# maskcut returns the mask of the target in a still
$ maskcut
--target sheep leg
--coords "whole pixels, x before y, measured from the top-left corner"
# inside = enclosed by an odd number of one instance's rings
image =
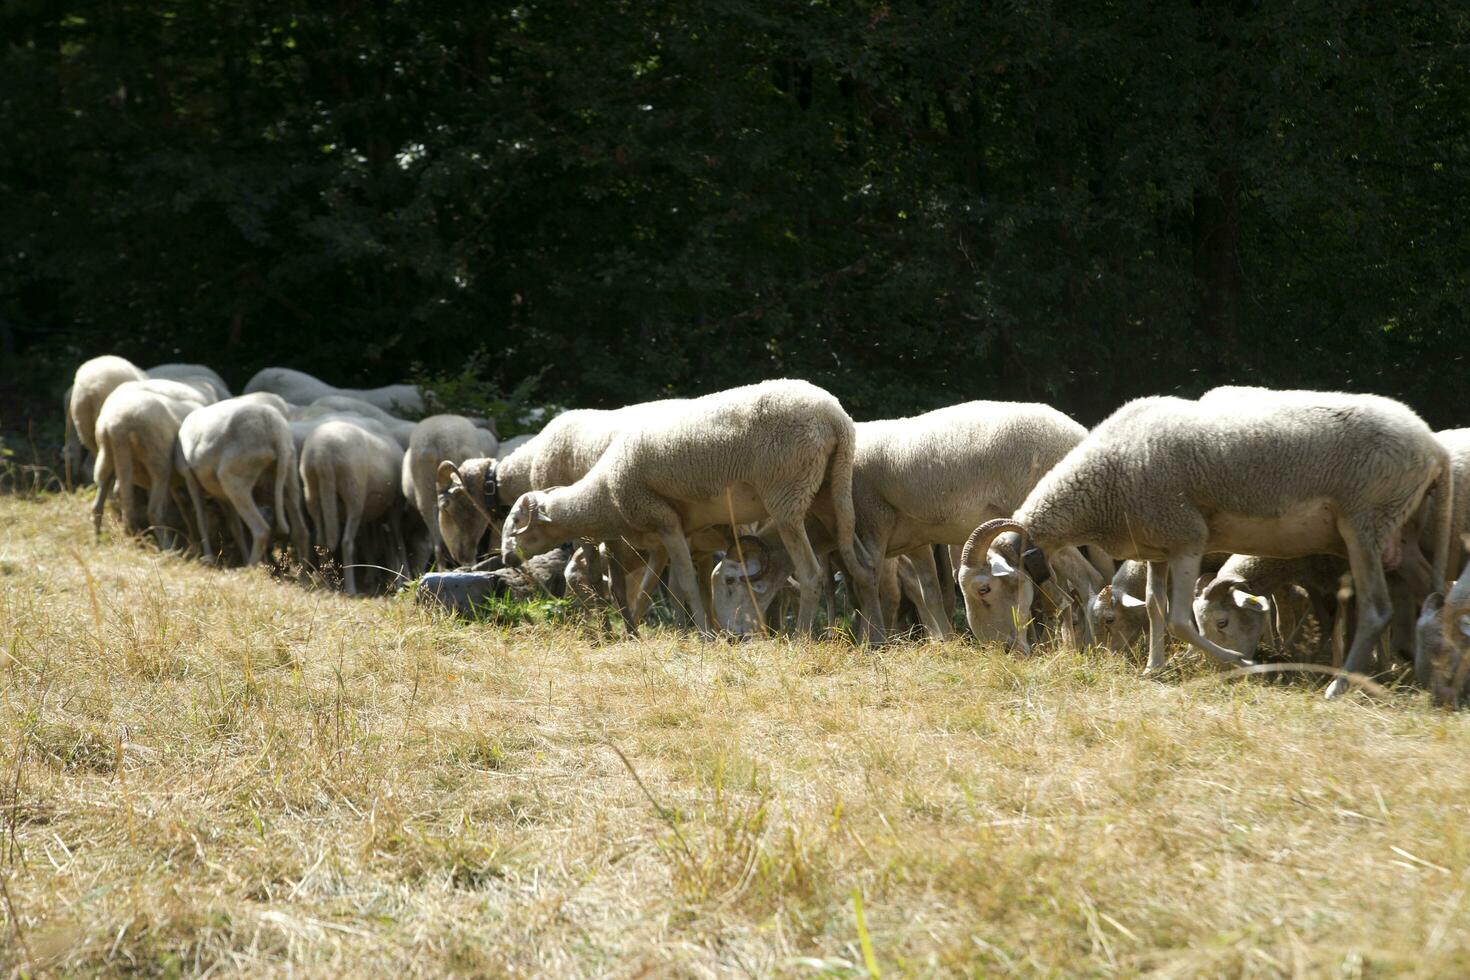
[[[1339,529],[1347,548],[1356,605],[1356,620],[1354,637],[1344,664],[1344,670],[1351,674],[1364,674],[1372,661],[1375,648],[1392,615],[1392,608],[1387,581],[1381,559],[1383,544],[1381,537],[1370,530],[1361,530],[1347,519],[1339,519]],[[1347,691],[1349,679],[1341,676],[1332,681],[1326,692],[1327,699],[1336,698]]]
[[[668,563],[669,557],[667,551],[660,548],[648,555],[644,561],[644,569],[639,579],[636,593],[629,598],[633,622],[642,622],[643,618],[652,602],[664,569]]]
[[[1057,574],[1058,585],[1064,596],[1068,595],[1068,589],[1077,593],[1081,601],[1080,619],[1081,624],[1076,640],[1079,649],[1084,649],[1093,644],[1093,633],[1090,620],[1086,611],[1092,599],[1104,586],[1105,580],[1101,572],[1075,546],[1058,549],[1051,559],[1051,564]]]
[[[803,635],[810,635],[813,629],[820,589],[820,566],[805,529],[805,515],[793,520],[786,519],[776,521],[776,529],[786,549],[793,566],[793,572],[798,584],[800,597],[798,611],[797,631]]]
[[[175,539],[173,529],[167,526],[167,506],[170,494],[169,481],[151,473],[147,507],[148,520],[159,548],[165,551],[172,549]]]
[[[946,640],[951,634],[944,612],[940,591],[942,587],[933,548],[927,545],[912,551],[906,556],[911,560],[922,596],[920,611],[926,631],[936,640]]]
[[[137,511],[136,487],[134,482],[133,459],[133,448],[127,444],[128,439],[124,438],[116,441],[113,446],[115,458],[114,465],[117,483],[116,490],[126,532],[130,535],[140,532],[142,520]]]
[[[94,538],[100,539],[101,526],[108,497],[115,481],[110,453],[104,448],[99,448],[96,459],[95,470],[95,482],[97,486],[97,494],[92,507],[92,515],[94,527]]]
[[[392,562],[398,577],[404,579],[408,577],[408,560],[406,544],[403,528],[403,515],[396,505],[390,511],[388,517]]]
[[[641,572],[637,574],[639,594],[629,595],[630,569],[636,570],[644,563],[636,550],[621,540],[607,542],[607,569],[609,598],[622,620],[629,636],[636,636],[641,618]],[[602,557],[595,544],[589,544],[585,553],[588,563],[589,574],[596,586],[597,592],[601,591]]]
[[[687,540],[681,527],[659,531],[659,536],[668,554],[674,590],[683,602],[693,626],[703,637],[712,638],[707,611],[702,600]]]
[[[355,561],[356,563],[356,540],[361,518],[361,512],[358,508],[350,507],[345,520],[342,533],[341,546],[345,592],[350,595],[357,595]]]
[[[221,489],[233,507],[239,519],[244,521],[251,531],[252,541],[245,563],[247,567],[257,565],[265,556],[270,538],[270,526],[258,509],[253,496],[253,485],[237,479],[230,475],[221,475]],[[247,555],[242,534],[238,536],[242,556]]]
[[[1174,557],[1168,564],[1169,582],[1169,605],[1168,614],[1169,634],[1203,651],[1222,664],[1237,667],[1252,666],[1252,661],[1237,652],[1225,648],[1203,636],[1194,621],[1192,603],[1194,583],[1199,576],[1203,553],[1197,552]]]
[[[1169,565],[1165,562],[1152,562],[1147,562],[1147,609],[1149,624],[1149,657],[1146,673],[1159,671],[1166,665],[1168,657],[1167,646],[1167,582]]]
[[[882,559],[879,564],[878,583],[880,605],[885,623],[896,624],[898,612],[902,596],[897,561],[893,559]],[[849,586],[855,591],[850,573],[849,575]]]

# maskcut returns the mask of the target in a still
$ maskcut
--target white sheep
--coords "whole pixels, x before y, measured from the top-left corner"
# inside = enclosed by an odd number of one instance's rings
[[[117,387],[125,382],[146,380],[147,376],[140,368],[123,358],[113,355],[103,355],[86,361],[76,369],[71,387],[68,410],[71,426],[82,446],[95,456],[98,448],[95,436],[96,420],[108,395]]]
[[[385,432],[405,450],[409,447],[416,423],[399,418],[357,398],[345,396],[326,396],[307,405],[291,407],[287,417],[293,422],[309,422],[327,417],[351,416],[370,420],[376,428]]]
[[[1446,596],[1437,592],[1426,599],[1415,630],[1415,675],[1418,683],[1430,691],[1433,702],[1441,707],[1456,708],[1470,700],[1470,562],[1468,562]]]
[[[402,457],[401,488],[409,508],[420,515],[428,531],[434,558],[441,567],[448,567],[449,555],[439,529],[437,479],[438,468],[445,462],[457,465],[471,458],[487,458],[496,456],[498,442],[492,432],[475,426],[468,418],[456,415],[435,415],[419,421],[413,430],[407,450]]]
[[[439,510],[438,523],[446,547],[457,562],[463,565],[475,562],[480,541],[489,530],[492,548],[498,547],[500,524],[508,507],[527,491],[574,484],[589,471],[616,437],[646,414],[665,415],[682,410],[685,400],[670,399],[607,410],[584,409],[565,412],[551,420],[540,433],[516,449],[512,440],[500,449],[500,460],[470,459],[461,467],[445,462],[438,469]],[[607,554],[613,597],[628,626],[634,629],[666,558],[662,553],[641,553],[620,539],[601,543]]]
[[[1263,639],[1273,631],[1281,653],[1289,653],[1308,612],[1315,617],[1324,634],[1320,638],[1325,644],[1339,612],[1337,595],[1342,578],[1349,572],[1347,561],[1334,555],[1314,555],[1289,559],[1233,554],[1213,576],[1202,575],[1196,584],[1192,610],[1202,635],[1223,647],[1253,659]]]
[[[208,382],[216,401],[231,398],[231,391],[223,379],[216,371],[202,364],[184,363],[166,363],[147,368],[146,372],[149,378],[176,381],[196,384],[202,380]]]
[[[917,606],[929,634],[942,639],[950,634],[941,589],[931,545],[963,543],[979,522],[1012,513],[1041,476],[1085,436],[1085,428],[1048,405],[974,400],[907,418],[858,423],[852,481],[857,536],[865,552],[877,559],[911,555],[913,572],[926,600]],[[757,535],[759,573],[743,573],[740,556],[728,552],[715,574],[715,606],[721,627],[736,631],[763,618],[764,611],[794,566],[773,528]],[[970,624],[989,635],[1010,632],[1010,604],[996,603],[1000,615]]]
[[[708,634],[709,622],[688,541],[690,533],[718,525],[731,525],[771,518],[776,521],[786,548],[794,556],[800,591],[799,629],[811,630],[820,588],[820,567],[804,528],[807,514],[820,494],[829,497],[838,548],[852,575],[873,635],[882,638],[875,566],[867,554],[859,555],[854,539],[852,472],[856,435],[853,423],[833,396],[806,382],[780,379],[689,400],[675,412],[648,412],[613,442],[585,477],[568,487],[524,493],[512,507],[503,529],[502,548],[508,563],[545,551],[568,539],[624,540],[636,547],[661,547],[669,554],[674,588],[699,629]]]
[[[1147,563],[1132,560],[1119,563],[1112,579],[1089,601],[1088,614],[1098,639],[1114,650],[1122,651],[1132,648],[1147,628],[1146,595]]]
[[[317,543],[330,552],[340,551],[346,592],[357,595],[357,553],[359,532],[366,524],[382,520],[387,522],[394,559],[401,566],[404,556],[400,478],[404,450],[379,430],[354,420],[339,418],[325,421],[308,434],[300,454],[299,470],[307,508],[315,529]]]
[[[98,489],[92,510],[94,533],[99,537],[106,501],[115,482],[125,527],[132,534],[143,529],[136,508],[135,486],[148,490],[147,520],[161,549],[173,548],[175,529],[167,527],[167,507],[177,486],[173,450],[182,421],[192,412],[213,400],[191,385],[173,381],[147,380],[120,383],[107,397],[95,421],[94,434],[97,444],[96,480]]]
[[[235,516],[248,526],[253,539],[247,549],[236,520],[229,522],[248,566],[262,561],[270,545],[272,528],[255,501],[256,488],[269,478],[272,488],[274,528],[282,537],[289,536],[300,561],[310,561],[310,539],[302,507],[296,452],[290,427],[283,413],[259,392],[206,406],[187,416],[180,428],[175,453],[175,467],[184,478],[193,504],[205,561],[212,561],[210,529],[205,504],[205,495],[229,504]]]
[[[370,403],[387,412],[422,414],[426,407],[424,396],[416,386],[405,384],[390,385],[371,389],[338,388],[304,372],[282,367],[270,367],[257,372],[245,386],[244,392],[269,391],[280,395],[292,404],[305,405],[324,397],[336,395],[346,396]]]
[[[1097,544],[1112,555],[1149,561],[1150,670],[1165,663],[1165,616],[1169,633],[1228,665],[1249,665],[1249,659],[1204,637],[1194,624],[1190,603],[1204,554],[1215,551],[1290,558],[1334,553],[1348,557],[1358,603],[1357,628],[1345,668],[1362,673],[1391,613],[1383,558],[1395,561],[1399,532],[1436,481],[1448,492],[1437,509],[1432,579],[1443,582],[1453,480],[1448,452],[1418,416],[1397,401],[1370,395],[1237,388],[1212,391],[1197,401],[1162,396],[1135,400],[1118,409],[1042,479],[1013,517],[981,524],[967,545],[966,565],[988,554],[997,535],[1026,536],[1044,555],[1070,545]],[[1338,677],[1328,688],[1329,698],[1346,691],[1347,679]]]

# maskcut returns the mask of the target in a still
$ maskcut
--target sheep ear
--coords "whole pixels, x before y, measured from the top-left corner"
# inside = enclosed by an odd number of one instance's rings
[[[1016,573],[1016,569],[1003,557],[997,554],[993,554],[989,556],[990,573],[993,578],[1006,578],[1013,577]]]
[[[441,491],[449,487],[452,481],[462,479],[457,467],[452,461],[444,460],[439,465],[436,471],[437,488]]]
[[[535,517],[538,522],[546,523],[550,523],[555,519],[543,508],[539,508],[536,512]]]
[[[1127,608],[1139,608],[1147,605],[1146,600],[1134,596],[1125,592],[1120,594],[1120,600],[1122,605]]]
[[[1208,587],[1215,577],[1213,573],[1206,572],[1200,575],[1197,579],[1195,585],[1194,593],[1196,597],[1203,595]]]
[[[1269,612],[1270,606],[1269,600],[1263,596],[1255,595],[1240,589],[1233,589],[1231,594],[1235,605],[1243,609],[1252,609],[1263,612]]]

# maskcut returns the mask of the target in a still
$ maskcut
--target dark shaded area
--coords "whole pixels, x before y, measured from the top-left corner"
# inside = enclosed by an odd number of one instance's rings
[[[1374,391],[1405,398],[1438,427],[1467,421],[1459,396],[1470,246],[1464,224],[1470,127],[1470,13],[1452,2],[1223,4],[910,2],[797,5],[725,0],[599,4],[576,0],[478,5],[472,14],[417,0],[69,4],[13,0],[0,8],[0,396],[60,419],[54,401],[78,360],[110,350],[140,361],[205,360],[238,386],[261,365],[290,364],[346,386],[401,381],[414,361],[447,373],[482,345],[502,386],[549,366],[537,395],[563,404],[612,405],[793,374],[833,389],[857,418],[902,414],[973,397],[1047,400],[1091,424],[1129,396],[1237,382]]]

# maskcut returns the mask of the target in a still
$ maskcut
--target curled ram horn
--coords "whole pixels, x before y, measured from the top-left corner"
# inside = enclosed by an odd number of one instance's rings
[[[1005,518],[987,521],[975,529],[966,542],[961,554],[960,566],[969,566],[973,564],[972,558],[976,557],[977,549],[979,554],[984,554],[999,534],[1009,532],[1025,533],[1025,527],[1018,522]]]

